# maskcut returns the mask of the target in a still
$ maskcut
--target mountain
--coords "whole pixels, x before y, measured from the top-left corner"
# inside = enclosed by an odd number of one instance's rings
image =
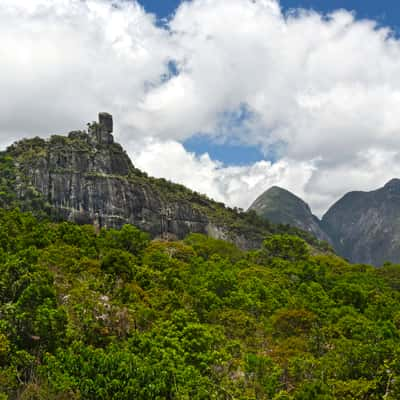
[[[254,210],[261,217],[277,224],[289,224],[312,234],[319,239],[327,241],[333,245],[336,253],[354,263],[363,263],[379,266],[386,262],[400,263],[400,179],[393,179],[382,188],[368,192],[356,191],[348,193],[331,207],[323,217],[321,221],[313,215],[309,207],[304,201],[287,190],[277,187],[273,187],[266,191],[251,205],[250,210]]]
[[[71,132],[68,136],[52,136],[48,141],[38,138],[21,140],[0,154],[0,400],[32,399],[77,400],[117,399],[121,400],[176,399],[400,399],[399,337],[400,333],[400,266],[388,264],[378,269],[366,265],[355,266],[328,251],[316,251],[297,236],[302,236],[315,246],[323,246],[304,231],[263,221],[254,210],[244,213],[224,206],[179,185],[152,178],[135,168],[121,146],[113,142],[111,115],[101,113],[99,122],[91,124],[88,131]],[[298,219],[313,215],[300,199],[279,189],[274,201]],[[394,207],[400,191],[399,181],[391,181],[369,206],[380,207],[390,197]],[[356,198],[355,209],[364,207],[364,194],[349,195],[350,202],[337,207],[345,224],[348,210]],[[244,247],[265,239],[258,251],[244,251],[229,242],[209,237],[224,236]],[[144,228],[150,235],[127,223],[131,221]],[[203,232],[210,236],[193,233],[178,241],[186,232]]]
[[[0,154],[0,207],[9,209],[14,207],[51,217],[55,221],[67,220],[83,224],[92,224],[98,227],[120,228],[126,224],[132,224],[149,233],[153,238],[182,239],[190,233],[203,233],[218,239],[231,241],[243,249],[258,248],[266,236],[280,230],[252,213],[240,212],[190,190],[181,185],[150,177],[135,167],[121,145],[113,141],[113,117],[107,113],[100,113],[98,122],[88,123],[88,130],[72,131],[66,136],[54,135],[46,140],[41,138],[25,139],[15,143]],[[315,239],[297,230],[295,233],[318,246]]]
[[[331,207],[322,219],[322,225],[325,231],[332,237],[335,249],[343,256],[354,262],[381,265],[386,261],[400,263],[400,179],[393,179],[380,189],[368,192],[357,191],[348,193]]]
[[[329,236],[321,229],[319,219],[313,215],[308,204],[298,197],[289,191],[279,187],[273,186],[257,198],[248,210],[253,210],[260,216],[265,219],[277,224],[284,224],[291,225],[310,233],[320,240],[331,242]]]

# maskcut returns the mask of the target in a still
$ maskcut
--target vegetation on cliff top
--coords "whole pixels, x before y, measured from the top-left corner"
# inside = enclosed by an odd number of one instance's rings
[[[300,238],[284,234],[269,236],[259,251],[243,252],[231,244],[193,233],[183,242],[150,241],[146,234],[127,224],[122,230],[96,230],[91,226],[39,221],[29,213],[0,210],[0,399],[130,399],[290,399],[294,400],[361,399],[398,399],[400,395],[400,266],[388,265],[379,270],[365,265],[351,265],[333,255],[311,255],[307,245]]]

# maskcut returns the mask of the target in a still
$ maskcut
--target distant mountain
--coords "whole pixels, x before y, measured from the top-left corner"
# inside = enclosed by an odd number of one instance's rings
[[[309,206],[300,198],[289,191],[279,187],[273,186],[256,199],[254,203],[250,206],[249,210],[253,210],[261,217],[274,223],[289,225],[299,228],[312,234],[320,240],[331,242],[329,236],[321,229],[319,219],[313,215]]]
[[[318,239],[327,241],[332,244],[336,253],[354,263],[363,263],[379,266],[386,262],[400,263],[400,179],[393,179],[382,188],[368,192],[359,191],[349,192],[333,205],[320,220],[312,214],[310,208],[303,200],[286,190],[275,186],[266,191],[249,207],[263,218],[278,224],[287,224],[301,229],[313,234]]]
[[[360,191],[347,193],[344,197],[335,203],[322,218],[322,227],[332,238],[334,246],[338,253],[347,258],[353,262],[380,265],[386,261],[400,263],[400,179],[393,179],[382,188],[369,192]]]

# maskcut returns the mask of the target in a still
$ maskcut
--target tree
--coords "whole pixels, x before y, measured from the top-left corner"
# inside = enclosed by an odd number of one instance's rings
[[[297,262],[307,260],[309,256],[309,252],[307,243],[303,240],[295,236],[285,234],[283,235],[272,235],[264,240],[263,245],[264,254],[271,259],[276,258],[280,258],[289,261],[293,262]]]

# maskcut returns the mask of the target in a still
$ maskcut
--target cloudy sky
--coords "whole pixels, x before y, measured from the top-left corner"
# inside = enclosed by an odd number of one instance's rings
[[[399,37],[400,7],[395,1],[259,0],[194,0],[189,2],[144,0],[139,3],[124,0],[0,0],[0,143],[2,148],[19,138],[36,135],[45,136],[82,128],[102,110],[114,114],[116,139],[126,147],[136,166],[155,176],[161,176],[186,185],[230,205],[247,208],[256,197],[272,185],[280,185],[303,197],[318,216],[348,190],[370,190],[380,186],[393,177],[400,177],[400,41]]]

